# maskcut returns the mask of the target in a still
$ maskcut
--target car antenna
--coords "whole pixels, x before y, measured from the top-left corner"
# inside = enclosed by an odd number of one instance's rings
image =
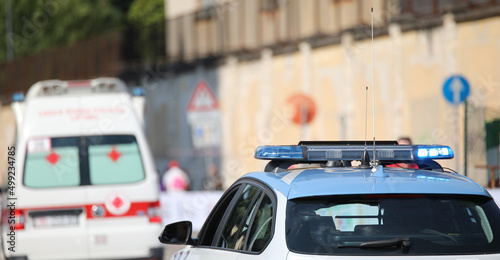
[[[368,105],[367,101],[368,97],[367,98],[368,92],[368,86],[366,86],[365,93],[365,134],[364,138],[365,142],[363,155],[361,159],[361,163],[358,168],[363,169],[369,169],[370,167],[370,160],[369,155],[367,151],[367,118],[368,108],[367,110]]]
[[[371,29],[372,35],[371,33],[372,43],[372,96],[373,116],[373,169],[376,169],[377,165],[376,157],[376,153],[375,132],[375,93],[374,88],[375,90],[374,81],[374,36],[373,7],[371,7]]]

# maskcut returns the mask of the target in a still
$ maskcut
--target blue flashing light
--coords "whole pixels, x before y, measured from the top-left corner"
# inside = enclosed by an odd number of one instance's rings
[[[446,146],[417,146],[416,151],[416,159],[450,159],[454,158],[454,154],[452,149],[450,147]]]
[[[449,182],[450,180],[449,178],[437,177],[431,176],[419,175],[416,177],[418,181],[422,181],[437,182]]]
[[[132,90],[132,95],[135,96],[145,96],[145,92],[144,88],[140,87],[134,87]]]
[[[273,160],[298,160],[306,162],[321,161],[338,161],[342,160],[353,161],[359,161],[363,156],[365,149],[368,153],[370,158],[373,158],[373,146],[355,145],[320,144],[306,145],[274,146],[260,146],[256,149],[254,158],[258,159]],[[387,161],[391,162],[400,161],[404,161],[408,162],[422,160],[445,159],[451,159],[455,157],[451,148],[447,146],[433,145],[381,145],[376,147],[376,158],[380,161]]]
[[[417,150],[417,157],[420,158],[424,158],[428,157],[429,153],[427,149],[425,149],[421,148]]]
[[[20,92],[17,92],[13,94],[11,100],[12,98],[12,102],[20,102],[24,101],[25,98],[24,93]]]
[[[289,159],[294,159],[299,160],[304,159],[303,155],[302,146],[297,146],[291,145],[293,146],[260,146],[256,149],[254,157],[257,159],[275,160],[278,159],[284,160]]]

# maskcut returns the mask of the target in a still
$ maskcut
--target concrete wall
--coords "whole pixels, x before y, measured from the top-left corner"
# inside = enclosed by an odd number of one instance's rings
[[[211,89],[215,96],[219,96],[219,84],[215,68],[207,68],[201,65],[192,71],[183,73],[176,74],[159,72],[149,72],[142,79],[141,85],[145,86],[147,102],[146,105],[146,134],[152,151],[155,157],[158,170],[162,174],[167,168],[169,161],[173,159],[178,160],[180,167],[187,171],[191,178],[192,182],[192,188],[196,190],[203,190],[203,183],[207,176],[208,168],[210,164],[220,165],[220,155],[218,146],[205,148],[195,148],[193,144],[192,131],[192,127],[188,121],[187,108],[196,86],[198,82],[205,81]]]
[[[2,106],[0,103],[0,185],[4,185],[7,173],[6,174],[7,166],[8,147],[15,145],[15,135],[16,125],[14,115],[11,110],[10,106]]]
[[[179,16],[194,12],[195,11],[200,9],[201,3],[200,5],[201,0],[187,0],[177,1],[169,0],[165,0],[165,17],[171,18],[175,18]]]
[[[400,12],[399,3],[391,4],[394,0],[389,1],[377,0],[371,1],[353,0],[343,1],[321,0],[290,0],[268,1],[240,0],[199,0],[198,5],[192,0],[186,1],[172,0],[167,2],[167,16],[166,57],[170,62],[177,61],[189,61],[236,52],[259,50],[263,47],[286,45],[303,39],[336,35],[345,30],[350,30],[357,26],[369,24],[371,15],[370,6],[377,10],[376,26],[384,26],[391,15],[396,15]],[[213,8],[201,10],[208,3],[214,4]]]
[[[266,144],[294,144],[301,140],[363,140],[365,135],[365,87],[369,85],[368,98],[368,139],[372,138],[371,40],[356,42],[350,34],[342,34],[342,44],[313,49],[306,43],[300,44],[298,52],[282,55],[273,56],[270,50],[264,50],[259,60],[244,62],[230,56],[218,72],[219,91],[221,107],[223,136],[222,151],[222,170],[228,184],[248,171],[262,170],[266,162],[253,159],[253,152],[256,146]],[[443,165],[463,172],[464,152],[464,106],[453,107],[443,98],[442,89],[445,79],[452,74],[458,73],[464,75],[471,83],[472,93],[469,100],[473,105],[495,107],[500,106],[500,17],[456,24],[452,15],[445,15],[443,26],[427,30],[402,32],[398,25],[390,25],[389,36],[377,37],[374,44],[375,54],[375,129],[377,140],[394,140],[403,135],[412,137],[415,143],[438,143],[450,145],[456,153],[456,160],[443,161]],[[315,102],[317,109],[316,117],[309,125],[301,126],[292,122],[293,108],[287,101],[295,92],[309,95]],[[474,165],[468,165],[468,175],[483,185],[487,185],[486,171],[476,169]],[[479,156],[473,164],[485,164],[484,156]]]

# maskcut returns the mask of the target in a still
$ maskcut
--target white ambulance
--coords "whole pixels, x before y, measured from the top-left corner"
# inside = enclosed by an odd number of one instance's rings
[[[3,250],[6,259],[40,260],[45,259],[147,259],[162,260],[164,247],[156,240],[161,227],[158,176],[143,130],[142,119],[144,96],[131,96],[122,80],[114,78],[98,78],[93,80],[75,81],[48,80],[36,83],[29,90],[24,101],[12,102],[18,125],[16,145],[14,149],[15,171],[8,171],[10,180],[3,196],[2,240]]]

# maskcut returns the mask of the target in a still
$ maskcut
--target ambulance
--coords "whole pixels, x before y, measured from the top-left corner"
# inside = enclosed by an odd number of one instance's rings
[[[17,139],[12,154],[15,159],[15,167],[8,171],[8,186],[4,188],[2,219],[2,247],[6,260],[79,259],[144,259],[161,260],[163,256],[163,247],[156,238],[161,229],[158,175],[143,129],[144,95],[133,96],[121,80],[114,78],[97,78],[91,80],[69,81],[54,80],[40,81],[30,88],[24,100],[22,96],[15,96],[12,104],[17,123]]]

